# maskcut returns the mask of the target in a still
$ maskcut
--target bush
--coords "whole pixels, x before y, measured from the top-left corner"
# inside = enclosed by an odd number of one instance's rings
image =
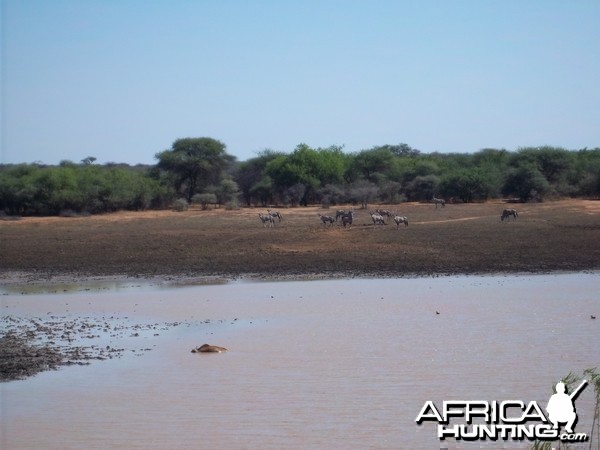
[[[216,204],[218,200],[216,194],[212,193],[204,193],[200,194],[195,194],[192,198],[192,202],[194,203],[198,203],[200,204],[202,209],[204,210],[208,209],[208,205],[211,204]]]
[[[542,175],[538,169],[532,166],[524,166],[512,170],[507,174],[502,189],[502,194],[506,196],[517,196],[522,202],[535,201],[542,201],[546,195],[551,192],[551,187],[546,178]]]
[[[187,211],[189,206],[189,205],[186,199],[180,198],[175,201],[173,205],[173,210],[179,212]]]
[[[235,200],[230,201],[225,204],[225,209],[228,210],[239,210],[240,208],[239,202],[237,199],[233,199]]]

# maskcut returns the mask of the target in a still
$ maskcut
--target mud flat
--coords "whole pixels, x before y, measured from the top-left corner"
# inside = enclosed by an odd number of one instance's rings
[[[143,324],[139,323],[128,323],[127,318],[113,316],[100,318],[87,316],[71,317],[50,315],[45,317],[24,317],[8,316],[0,317],[0,382],[27,378],[45,370],[55,370],[63,366],[74,365],[88,365],[94,360],[99,361],[122,357],[126,351],[138,356],[152,350],[152,347],[138,343],[144,335],[158,337],[160,333],[174,327],[190,324],[180,322]],[[114,345],[118,341],[122,345]]]
[[[506,204],[499,202],[476,204],[452,204],[436,209],[430,204],[409,203],[384,206],[409,218],[410,226],[397,229],[392,219],[385,225],[374,226],[367,210],[357,210],[352,227],[342,227],[340,223],[324,227],[317,214],[330,214],[334,211],[315,207],[281,209],[283,220],[271,228],[264,228],[257,217],[262,208],[248,208],[232,211],[221,209],[206,211],[192,209],[181,213],[170,211],[125,212],[85,217],[26,218],[0,222],[0,282],[9,283],[16,276],[28,283],[44,282],[62,278],[77,282],[96,277],[166,280],[257,278],[278,279],[357,277],[399,277],[450,274],[535,273],[600,270],[600,201],[582,200],[564,200],[555,202],[515,205],[519,214],[516,220],[500,221],[500,214]]]

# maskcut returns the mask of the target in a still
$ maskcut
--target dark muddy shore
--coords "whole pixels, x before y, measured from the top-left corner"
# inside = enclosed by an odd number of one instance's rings
[[[140,339],[125,340],[129,338],[156,337],[170,328],[188,324],[180,322],[143,324],[137,323],[129,323],[126,319],[112,316],[103,318],[84,317],[70,318],[52,315],[42,318],[25,318],[6,316],[0,318],[0,382],[26,378],[46,370],[54,370],[67,365],[88,365],[93,362],[122,357],[126,352],[138,356],[152,350],[152,346],[142,345]]]

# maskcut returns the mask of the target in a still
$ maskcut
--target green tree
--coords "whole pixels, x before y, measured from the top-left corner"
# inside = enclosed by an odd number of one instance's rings
[[[439,178],[435,175],[427,175],[423,176],[418,176],[406,185],[405,190],[406,195],[409,201],[420,201],[431,200],[438,190],[440,182]]]
[[[58,166],[19,165],[4,169],[0,168],[0,209],[11,214],[26,215],[55,215],[69,211],[94,213],[112,211],[123,209],[143,209],[153,206],[164,206],[163,197],[170,194],[159,181],[151,177],[145,169],[134,169],[126,165],[122,166],[108,165],[102,166],[83,163],[79,165],[65,161]]]
[[[273,204],[274,193],[273,180],[267,175],[265,175],[257,182],[253,185],[249,191],[249,198],[254,199],[262,205]]]
[[[18,164],[20,165],[11,166],[4,168],[0,174],[0,210],[12,215],[21,215],[27,213],[34,201],[35,190],[32,185],[33,181],[36,177],[39,170],[37,166],[25,164]]]
[[[385,180],[379,184],[381,195],[381,200],[387,203],[394,204],[399,203],[401,196],[400,197],[401,184],[398,182],[389,180]]]
[[[492,188],[485,174],[480,169],[462,169],[442,178],[439,185],[439,190],[444,197],[458,197],[464,202],[470,202],[478,200],[486,200],[490,195]]]
[[[62,166],[58,167],[49,167],[42,170],[36,181],[37,189],[38,193],[37,197],[40,204],[37,213],[40,214],[58,214],[66,210],[71,210],[79,212],[83,211],[86,201],[85,191],[79,179],[80,175],[77,166]]]
[[[407,143],[403,143],[396,145],[386,145],[379,147],[382,148],[387,149],[397,157],[415,157],[420,155],[420,151],[416,149],[411,148]]]
[[[285,195],[285,199],[286,203],[290,203],[293,206],[297,206],[301,202],[302,202],[305,197],[306,190],[306,186],[301,183],[297,183],[292,186],[286,189]]]
[[[495,149],[483,149],[473,155],[473,165],[484,174],[485,179],[490,189],[489,193],[490,197],[496,197],[500,196],[502,185],[507,171],[509,167],[510,155],[508,151],[503,149],[499,150]]]
[[[534,165],[526,165],[509,171],[506,177],[502,189],[502,194],[506,196],[517,196],[521,201],[525,202],[533,200],[538,201],[542,200],[550,188],[548,181]]]
[[[596,198],[600,196],[600,148],[590,149],[585,148],[577,152],[576,159],[569,177],[569,183],[576,187],[576,194]]]
[[[96,160],[96,158],[92,156],[89,156],[81,160],[82,164],[86,165],[90,165],[94,163]]]
[[[361,208],[366,209],[368,208],[368,204],[376,198],[379,193],[378,187],[373,183],[369,182],[365,180],[360,180],[352,185],[350,188],[350,200],[354,203],[361,203]]]
[[[375,147],[369,150],[364,150],[355,155],[350,169],[351,172],[358,173],[365,179],[371,182],[375,182],[377,178],[377,174],[386,174],[389,170],[395,158],[395,156],[391,149],[387,146]],[[351,178],[355,178],[353,175]]]
[[[510,163],[512,167],[531,166],[537,169],[548,182],[548,188],[546,194],[572,195],[577,191],[577,183],[573,184],[569,184],[569,180],[573,180],[571,175],[574,170],[576,159],[576,153],[557,147],[544,146],[542,147],[534,147],[522,148],[511,156]]]
[[[235,176],[235,180],[239,187],[244,202],[249,206],[255,200],[262,201],[267,197],[273,197],[274,193],[269,190],[272,188],[272,181],[269,177],[266,183],[262,181],[266,174],[265,170],[268,163],[272,160],[281,156],[286,156],[282,153],[267,149],[259,153],[258,156],[241,163]],[[255,194],[258,194],[260,198],[256,198]],[[263,190],[267,187],[267,191]]]
[[[156,154],[159,168],[172,174],[175,190],[185,196],[189,203],[195,193],[200,192],[206,187],[212,184],[218,184],[221,180],[224,172],[230,164],[234,162],[235,158],[226,153],[225,145],[219,141],[208,137],[190,138],[179,139],[174,142],[171,149]]]
[[[304,194],[299,203],[305,205],[316,200],[319,188],[327,184],[334,184],[342,182],[344,173],[349,161],[339,147],[334,146],[327,148],[314,149],[305,144],[301,144],[289,155],[279,155],[267,163],[265,173],[271,177],[277,193],[285,197],[288,189],[301,183],[304,187]]]
[[[538,170],[546,179],[550,184],[557,184],[562,178],[566,176],[573,165],[575,161],[575,154],[562,148],[543,146],[544,147],[522,148],[514,154],[510,164],[514,167],[518,167],[522,165],[534,165]]]
[[[321,204],[325,207],[329,207],[331,204],[335,205],[343,202],[346,197],[344,190],[341,186],[334,184],[328,184],[319,189],[317,193],[321,200]]]
[[[273,190],[273,194],[278,196],[283,199],[285,191],[290,187],[301,182],[303,179],[308,180],[308,175],[303,178],[302,169],[292,162],[289,155],[280,155],[270,161],[269,161],[265,169],[265,174],[271,182],[271,186]],[[313,177],[311,181],[317,184],[317,180]]]
[[[405,187],[417,177],[423,177],[431,175],[439,175],[442,171],[440,168],[436,159],[423,156],[400,158],[395,158],[387,172],[389,179],[400,183]]]
[[[200,194],[195,194],[192,199],[193,204],[194,203],[199,203],[201,206],[202,210],[204,210],[208,209],[208,205],[211,204],[216,204],[218,200],[217,196],[213,193],[202,193]]]
[[[218,199],[219,204],[225,204],[232,201],[236,200],[239,192],[239,188],[237,184],[234,180],[229,178],[224,178],[221,182],[218,187],[216,195]]]

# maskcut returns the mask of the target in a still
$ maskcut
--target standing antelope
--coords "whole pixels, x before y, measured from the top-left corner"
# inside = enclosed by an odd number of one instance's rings
[[[446,203],[446,201],[445,200],[441,198],[436,198],[434,195],[432,200],[435,205],[436,209],[437,209],[439,203],[442,206],[440,207],[445,207]]]
[[[397,229],[399,229],[400,224],[403,223],[404,223],[406,227],[408,226],[409,222],[408,223],[408,218],[405,216],[395,216],[394,219],[397,225]]]
[[[270,214],[265,215],[261,213],[259,213],[259,218],[261,221],[264,227],[266,227],[268,222],[270,228],[274,226],[274,221],[273,216],[269,215]]]
[[[349,211],[351,212],[345,213],[342,215],[341,216],[342,223],[345,228],[347,224],[352,225],[353,219],[353,211]]]
[[[510,220],[510,216],[514,216],[513,217],[516,221],[518,214],[516,210],[517,209],[504,209],[501,215],[501,221],[505,220],[506,218],[508,222]]]
[[[382,215],[378,213],[371,213],[371,217],[373,222],[373,224],[377,225],[378,224],[386,225],[386,224]]]
[[[277,211],[273,211],[270,209],[267,210],[267,211],[270,216],[274,218],[272,219],[278,218],[279,223],[280,222],[282,221],[282,217],[280,213]]]

